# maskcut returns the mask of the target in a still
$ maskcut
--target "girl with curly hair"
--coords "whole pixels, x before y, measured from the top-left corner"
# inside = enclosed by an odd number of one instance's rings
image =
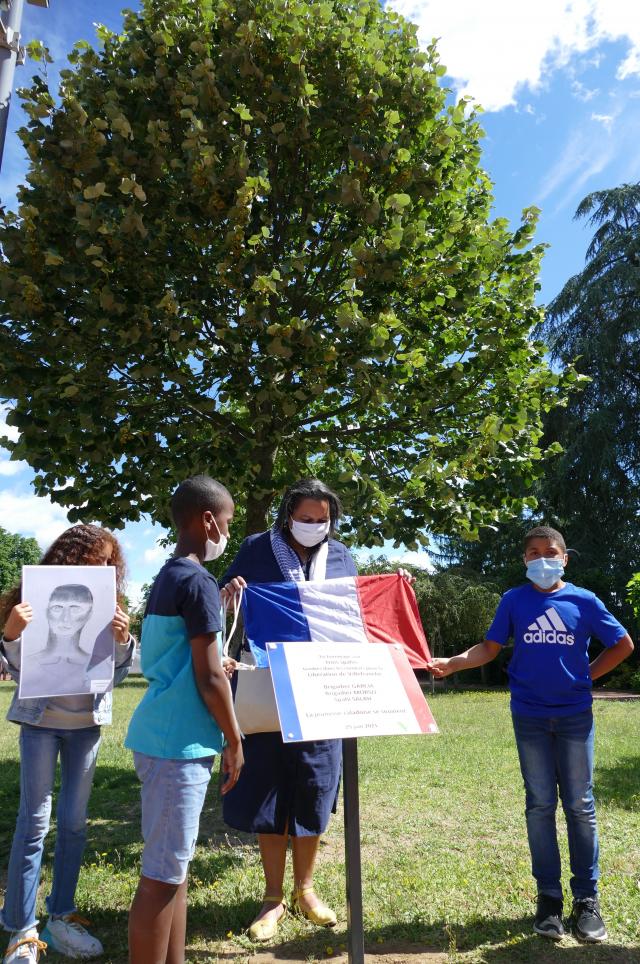
[[[8,869],[6,890],[0,921],[11,934],[3,964],[32,964],[47,946],[71,958],[89,958],[103,953],[102,943],[88,932],[76,914],[75,894],[86,841],[87,810],[101,736],[101,725],[111,723],[112,692],[88,695],[19,699],[17,689],[6,718],[20,725],[21,792],[19,809]],[[40,565],[114,565],[118,600],[112,624],[116,647],[114,684],[121,682],[129,671],[135,643],[129,633],[129,618],[122,608],[125,573],[124,556],[113,534],[95,525],[76,525],[65,531],[44,554]],[[21,634],[34,616],[30,602],[21,599],[21,586],[17,586],[0,600],[0,625],[5,625],[0,650],[15,681],[19,679],[21,659]],[[49,920],[40,938],[37,931],[36,903],[44,841],[49,828],[52,794],[58,758],[61,765],[61,782],[57,810],[57,833],[51,894],[46,898]]]

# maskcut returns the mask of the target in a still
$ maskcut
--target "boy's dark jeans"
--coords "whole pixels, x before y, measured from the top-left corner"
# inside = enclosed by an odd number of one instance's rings
[[[599,850],[593,791],[594,723],[591,709],[574,715],[550,718],[530,717],[512,713],[516,740],[526,794],[526,819],[533,874],[538,886],[538,892],[562,898],[560,857],[557,838],[555,817],[559,790],[566,818],[572,876],[570,883],[574,899],[594,896],[597,892]]]

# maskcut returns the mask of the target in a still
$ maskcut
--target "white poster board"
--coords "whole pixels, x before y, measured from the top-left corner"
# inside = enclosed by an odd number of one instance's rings
[[[439,731],[401,644],[361,643],[347,642],[269,642],[266,647],[271,670],[283,741],[288,742],[383,735],[429,734]]]
[[[20,699],[103,693],[112,688],[114,671],[114,638],[111,624],[116,610],[115,568],[111,566],[36,566],[22,567],[22,599],[33,607],[33,618],[22,634],[21,663],[19,694]]]

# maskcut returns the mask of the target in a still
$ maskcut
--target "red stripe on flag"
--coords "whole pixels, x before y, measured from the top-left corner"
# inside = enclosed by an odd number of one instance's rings
[[[390,651],[399,676],[407,694],[420,729],[424,733],[435,733],[439,732],[437,725],[417,680],[405,656],[404,650],[392,645]]]
[[[425,634],[421,622],[415,594],[407,580],[396,574],[355,577],[356,585],[365,629],[370,642],[401,643],[411,666],[415,669],[426,669],[431,656]]]

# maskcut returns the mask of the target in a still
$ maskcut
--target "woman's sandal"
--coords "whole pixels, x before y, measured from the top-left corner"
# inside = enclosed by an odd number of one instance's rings
[[[248,929],[248,934],[251,939],[257,942],[265,942],[273,939],[277,932],[279,924],[282,919],[286,914],[287,906],[282,894],[276,895],[271,895],[267,894],[263,899],[263,903],[272,902],[277,906],[273,910],[277,908],[278,904],[282,905],[283,913],[277,918],[272,916],[271,912],[267,912],[267,915],[253,922]]]
[[[309,893],[315,893],[314,886],[308,886],[294,890],[292,897],[292,910],[298,913],[316,925],[330,928],[336,926],[337,922],[337,918],[335,912],[330,908],[321,902],[319,906],[307,909],[303,908],[300,904],[300,898]]]

